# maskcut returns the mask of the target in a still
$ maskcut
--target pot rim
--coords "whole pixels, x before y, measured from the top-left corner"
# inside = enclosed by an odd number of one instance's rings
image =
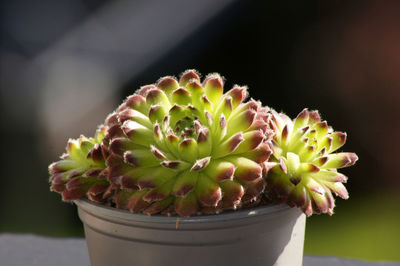
[[[189,217],[174,216],[170,216],[158,214],[152,215],[147,215],[139,213],[132,213],[127,210],[115,208],[91,201],[85,198],[74,200],[74,203],[85,211],[97,216],[99,215],[104,216],[114,217],[125,220],[150,224],[175,224],[179,221],[180,224],[206,223],[215,222],[220,222],[244,219],[249,218],[253,218],[264,215],[286,211],[291,208],[287,204],[272,205],[274,204],[269,205],[259,206],[247,209],[241,209],[234,211],[228,211],[217,214],[211,214],[197,215]]]

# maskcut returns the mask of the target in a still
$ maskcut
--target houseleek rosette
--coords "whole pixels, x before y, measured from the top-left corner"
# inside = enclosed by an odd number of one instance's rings
[[[94,138],[89,138],[82,136],[77,139],[69,139],[66,149],[66,153],[62,155],[59,161],[52,163],[49,167],[51,190],[60,193],[64,201],[71,201],[86,196],[93,201],[100,202],[104,201],[104,194],[110,185],[107,179],[107,173],[104,156],[101,144],[102,140],[106,133],[106,127],[100,126]]]
[[[168,76],[160,79],[156,84],[144,86],[131,96],[111,114],[107,118],[104,125],[99,128],[94,138],[82,137],[68,141],[67,153],[49,167],[51,190],[61,193],[64,201],[69,201],[84,197],[97,202],[107,202],[118,208],[149,214],[161,213],[188,216],[198,213],[217,213],[226,209],[233,209],[271,201],[301,208],[308,216],[314,213],[332,213],[335,205],[333,193],[345,199],[349,196],[343,184],[348,179],[336,169],[353,165],[358,158],[354,153],[334,153],[346,142],[346,134],[333,131],[320,117],[317,111],[304,110],[293,120],[268,108],[253,100],[246,101],[248,88],[236,85],[224,94],[224,79],[218,74],[209,74],[202,82],[197,71],[189,70],[182,74],[180,80]]]
[[[271,152],[267,142],[271,135],[267,125],[269,116],[267,108],[262,107],[259,102],[252,100],[244,102],[247,95],[247,87],[236,86],[224,94],[222,77],[217,74],[209,74],[201,84],[199,76],[195,71],[190,70],[183,73],[179,81],[172,77],[161,78],[155,85],[148,85],[143,87],[130,97],[106,120],[109,130],[104,142],[111,153],[106,162],[109,172],[109,180],[117,189],[114,198],[117,207],[127,209],[133,212],[177,214],[183,216],[189,216],[195,213],[216,213],[224,209],[234,209],[258,198],[266,186],[262,174],[262,163],[268,159]]]
[[[279,114],[272,110],[272,118],[269,122],[270,128],[274,130],[275,134],[272,141],[273,154],[268,165],[269,170],[266,176],[267,183],[266,194],[277,203],[283,203],[301,208],[308,216],[314,213],[327,213],[332,214],[335,205],[333,193],[344,199],[348,199],[348,193],[343,183],[347,182],[347,177],[337,172],[337,169],[353,165],[358,159],[357,154],[347,152],[335,153],[346,141],[346,134],[341,132],[335,132],[327,125],[326,121],[322,121],[318,112],[304,109],[293,121],[284,114]]]

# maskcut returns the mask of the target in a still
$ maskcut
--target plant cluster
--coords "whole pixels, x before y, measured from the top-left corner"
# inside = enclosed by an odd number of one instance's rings
[[[349,195],[343,184],[348,179],[336,169],[353,165],[358,158],[354,153],[334,153],[346,142],[346,133],[335,132],[320,117],[317,111],[303,110],[294,120],[252,99],[246,101],[248,94],[247,87],[235,85],[232,89],[224,93],[224,79],[218,74],[209,74],[201,81],[199,73],[193,70],[186,70],[178,80],[169,76],[161,78],[156,84],[144,86],[130,96],[112,113],[98,129],[94,138],[69,139],[66,150],[61,159],[49,166],[51,189],[61,194],[64,201],[70,201],[84,197],[96,202],[110,204],[118,208],[151,215],[158,213],[188,217],[195,214],[207,214],[273,202],[278,204],[283,203],[301,208],[308,216],[314,213],[334,213],[334,194],[346,199]]]

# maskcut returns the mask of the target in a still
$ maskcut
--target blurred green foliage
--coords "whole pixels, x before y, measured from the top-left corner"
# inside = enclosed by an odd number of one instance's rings
[[[361,259],[375,261],[400,261],[400,195],[383,191],[378,193],[363,195],[351,196],[349,201],[338,200],[334,215],[330,217],[327,215],[315,215],[307,219],[307,224],[305,244],[305,253],[311,255],[336,256]]]

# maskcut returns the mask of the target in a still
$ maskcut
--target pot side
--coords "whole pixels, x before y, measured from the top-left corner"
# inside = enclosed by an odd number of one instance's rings
[[[205,215],[186,218],[157,215],[149,216],[141,214],[133,214],[127,211],[105,206],[83,199],[74,201],[78,207],[78,214],[83,223],[91,262],[92,266],[150,266],[154,265],[167,266],[171,265],[176,266],[196,265],[207,266],[276,265],[302,265],[305,224],[305,216],[300,210],[283,205],[271,205],[236,211],[226,212],[216,215]]]

